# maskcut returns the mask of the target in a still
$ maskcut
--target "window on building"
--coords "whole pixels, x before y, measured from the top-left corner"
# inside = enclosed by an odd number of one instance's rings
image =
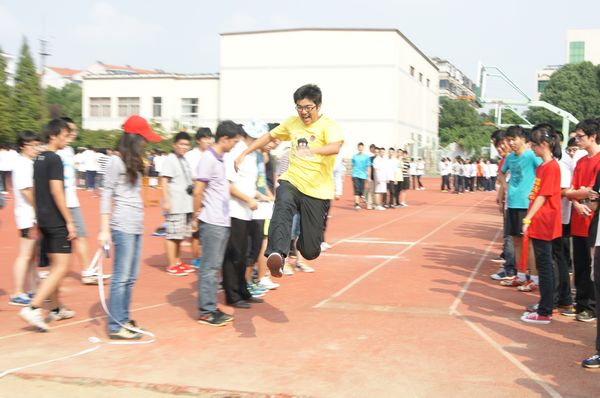
[[[422,84],[423,80],[423,74],[421,73],[419,73],[419,82],[421,82]]]
[[[182,116],[187,117],[197,117],[198,115],[198,98],[182,98]]]
[[[158,118],[162,117],[162,97],[153,97],[153,117],[158,117]]]
[[[540,93],[543,93],[548,83],[548,81],[538,81],[538,90],[536,90]]]
[[[133,115],[139,114],[139,110],[140,98],[138,97],[118,97],[118,117],[127,117]]]
[[[415,68],[412,66],[410,66],[410,74],[413,78],[415,75]]]
[[[111,117],[111,101],[110,97],[90,97],[90,117]]]
[[[448,89],[449,87],[449,81],[445,79],[444,80],[440,80],[440,89]]]
[[[585,57],[585,42],[581,41],[575,42],[569,42],[569,63],[573,64],[574,63],[579,63],[584,61]]]

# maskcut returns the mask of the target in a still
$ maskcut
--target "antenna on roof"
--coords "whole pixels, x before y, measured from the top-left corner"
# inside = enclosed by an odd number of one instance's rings
[[[41,75],[43,76],[45,72],[46,58],[46,57],[51,56],[47,47],[48,47],[49,41],[45,39],[40,39],[40,52],[39,52],[41,63]]]

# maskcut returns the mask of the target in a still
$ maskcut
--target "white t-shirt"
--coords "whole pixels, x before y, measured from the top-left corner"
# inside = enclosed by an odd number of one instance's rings
[[[201,151],[196,147],[187,152],[184,156],[187,161],[189,165],[191,170],[192,176],[195,180],[197,178],[198,172],[197,168],[201,158],[203,154],[203,152]]]
[[[80,206],[76,191],[77,187],[76,181],[75,156],[73,149],[68,146],[56,152],[61,158],[63,164],[64,174],[64,183],[66,202],[67,208],[74,208]]]
[[[154,163],[154,167],[156,172],[160,175],[162,171],[164,160],[166,159],[166,155],[161,155],[159,156],[155,156],[153,161]]]
[[[565,162],[561,159],[562,160],[558,162],[560,167],[561,177],[560,185],[561,189],[571,188],[572,178],[572,173],[569,167],[569,162]],[[562,224],[570,224],[572,205],[570,200],[564,197],[561,198],[562,216]]]
[[[395,179],[396,173],[400,165],[400,161],[395,157],[391,158],[387,158],[386,165],[387,169],[386,176],[387,181],[395,181]]]
[[[374,171],[375,177],[375,181],[379,182],[387,180],[386,179],[385,160],[381,157],[380,156],[376,156],[373,160],[372,166],[375,172]]]
[[[75,166],[77,171],[81,172],[85,172],[86,171],[85,166],[83,159],[83,153],[81,152],[78,153],[74,155],[74,160]]]
[[[248,154],[240,165],[237,174],[235,171],[234,164],[234,160],[248,147],[243,140],[238,142],[234,148],[230,152],[225,154],[224,159],[226,170],[226,177],[229,182],[235,185],[236,188],[244,194],[255,199],[257,189],[258,171],[257,157],[255,153]],[[245,202],[231,196],[230,201],[230,217],[248,221],[252,219],[252,211]]]
[[[497,177],[498,169],[498,165],[494,163],[492,163],[488,165],[489,175],[491,177]]]
[[[416,163],[416,174],[421,176],[424,175],[425,167],[425,162],[421,160]]]
[[[91,150],[85,150],[82,155],[84,166],[86,171],[98,171],[99,167],[98,165],[96,152]]]
[[[4,149],[0,150],[0,171],[7,171],[11,170],[9,157],[8,152],[8,151]]]
[[[12,176],[14,196],[15,203],[14,210],[16,225],[18,229],[22,229],[31,228],[35,222],[35,212],[31,203],[30,204],[20,190],[33,187],[33,160],[27,158],[19,155],[15,161],[14,170]]]
[[[416,163],[411,161],[409,164],[409,175],[417,175],[417,165]]]

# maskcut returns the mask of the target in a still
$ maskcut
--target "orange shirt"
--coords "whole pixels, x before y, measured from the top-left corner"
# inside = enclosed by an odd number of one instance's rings
[[[600,159],[600,152],[593,157],[585,156],[578,161],[575,168],[572,181],[572,187],[576,190],[582,187],[592,187],[595,182],[596,175],[598,171]],[[571,218],[571,236],[588,237],[590,224],[593,217],[593,213],[587,217],[579,215],[577,211],[573,211]]]

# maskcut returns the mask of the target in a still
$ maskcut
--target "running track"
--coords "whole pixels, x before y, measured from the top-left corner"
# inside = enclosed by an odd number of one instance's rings
[[[104,313],[99,305],[97,288],[80,285],[74,272],[64,283],[63,301],[78,312],[76,318],[54,324],[50,333],[40,334],[29,329],[17,316],[18,308],[7,305],[17,241],[11,203],[0,212],[2,240],[0,250],[3,265],[0,270],[0,371],[24,367],[12,376],[53,380],[65,383],[100,383],[131,386],[167,392],[222,394],[226,396],[388,397],[471,396],[501,397],[578,396],[597,396],[600,373],[582,369],[578,363],[593,351],[595,323],[583,323],[557,316],[551,325],[531,326],[518,321],[523,307],[536,301],[536,295],[500,287],[488,278],[497,268],[489,260],[499,254],[501,221],[493,193],[454,195],[437,191],[438,179],[427,179],[427,191],[410,191],[408,208],[381,211],[354,211],[347,181],[345,198],[334,202],[327,239],[335,247],[311,263],[317,272],[282,278],[280,288],[266,295],[266,302],[247,310],[222,309],[235,315],[234,323],[223,329],[196,324],[196,276],[175,277],[165,274],[162,238],[146,236],[144,244],[142,271],[134,292],[133,318],[158,336],[154,343],[139,345],[106,345]],[[98,200],[86,192],[80,192],[92,247],[98,228]],[[159,208],[147,208],[146,231],[147,236],[161,221]],[[93,335],[103,340],[100,344],[87,341]],[[95,351],[73,356],[98,346]]]

